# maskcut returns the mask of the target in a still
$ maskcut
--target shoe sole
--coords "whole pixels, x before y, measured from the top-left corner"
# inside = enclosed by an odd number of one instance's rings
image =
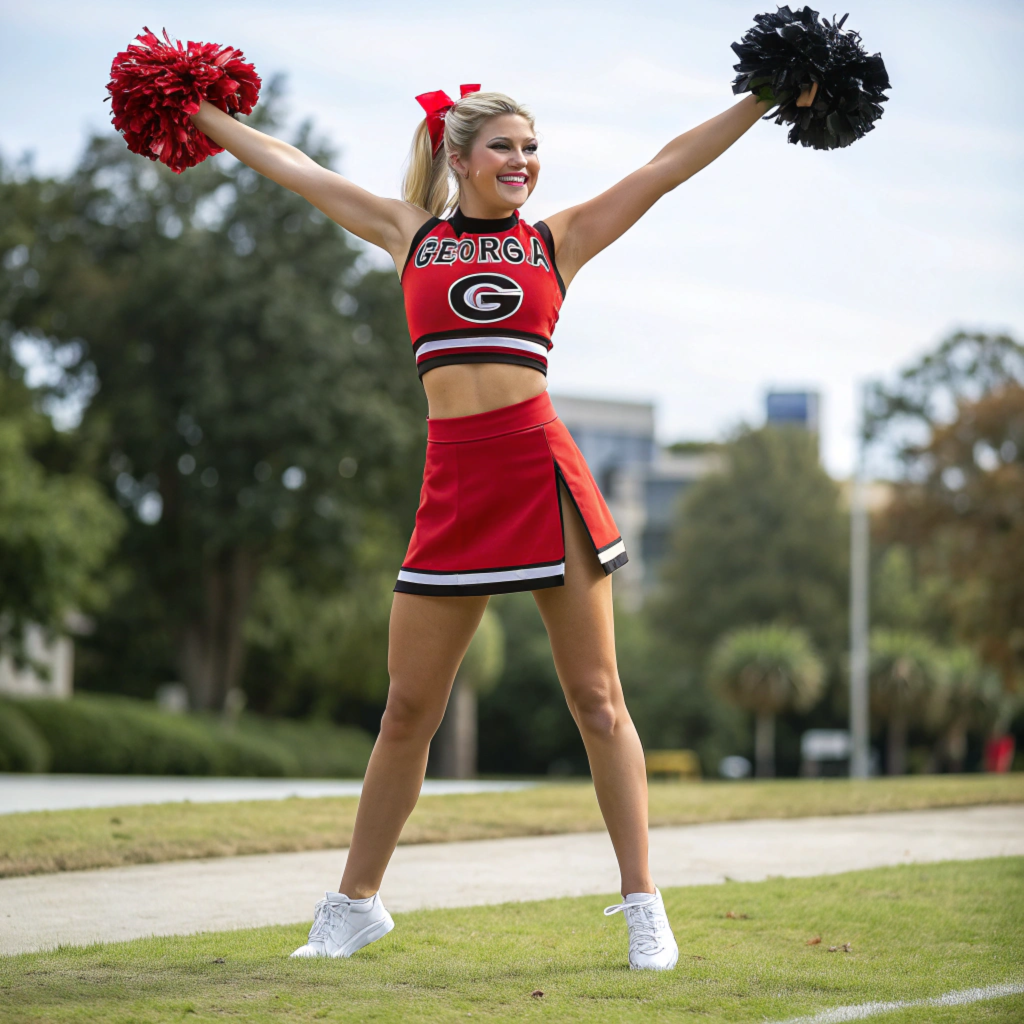
[[[653,970],[657,971],[662,970],[672,970],[677,966],[678,958],[670,964],[662,966],[645,965],[641,966],[630,963],[630,969],[639,971],[646,970]]]
[[[677,966],[678,960],[678,947],[675,955],[671,963],[663,966],[645,965],[639,965],[635,964],[630,960],[629,965],[631,970],[672,970]]]
[[[394,922],[390,915],[385,912],[385,918],[368,926],[354,936],[343,946],[331,954],[331,958],[347,958],[363,947],[381,938],[394,929]]]

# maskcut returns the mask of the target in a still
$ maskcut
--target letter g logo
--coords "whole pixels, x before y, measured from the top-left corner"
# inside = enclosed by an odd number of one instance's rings
[[[449,303],[454,312],[461,318],[474,323],[489,323],[502,320],[517,312],[525,296],[520,285],[505,275],[489,273],[478,273],[461,278],[449,288]]]

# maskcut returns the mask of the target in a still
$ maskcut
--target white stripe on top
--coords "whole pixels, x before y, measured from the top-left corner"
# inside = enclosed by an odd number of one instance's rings
[[[601,563],[605,564],[625,552],[625,548],[624,541],[620,541],[603,551],[599,552],[598,556]]]
[[[515,338],[495,336],[497,337],[481,337],[433,340],[425,343],[416,350],[417,361],[428,353],[437,351],[461,348],[492,347],[511,349],[528,352],[536,355],[547,356],[548,350],[546,346],[541,343]]]
[[[427,585],[446,586],[467,586],[500,582],[511,582],[522,580],[542,579],[554,576],[564,575],[565,565],[564,561],[555,565],[506,570],[483,571],[474,573],[421,573],[401,568],[398,577],[400,581]]]

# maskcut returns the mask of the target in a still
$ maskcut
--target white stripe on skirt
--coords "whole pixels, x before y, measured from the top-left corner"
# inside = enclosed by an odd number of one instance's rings
[[[624,542],[620,540],[608,548],[598,553],[599,560],[603,565],[625,552],[625,547]]]
[[[512,582],[520,580],[540,579],[564,575],[565,565],[564,561],[555,565],[507,570],[482,571],[473,573],[423,573],[405,569],[399,571],[398,580],[410,583],[439,586],[468,586],[500,582]]]

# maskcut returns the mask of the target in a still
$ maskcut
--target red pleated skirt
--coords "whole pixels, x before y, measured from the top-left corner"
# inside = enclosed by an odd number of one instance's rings
[[[415,527],[395,588],[398,592],[441,596],[493,594],[540,589],[564,584],[565,546],[558,487],[560,480],[571,495],[606,574],[627,563],[626,550],[612,516],[583,457],[564,424],[558,418],[547,392],[526,401],[477,415],[429,420],[424,478]]]

